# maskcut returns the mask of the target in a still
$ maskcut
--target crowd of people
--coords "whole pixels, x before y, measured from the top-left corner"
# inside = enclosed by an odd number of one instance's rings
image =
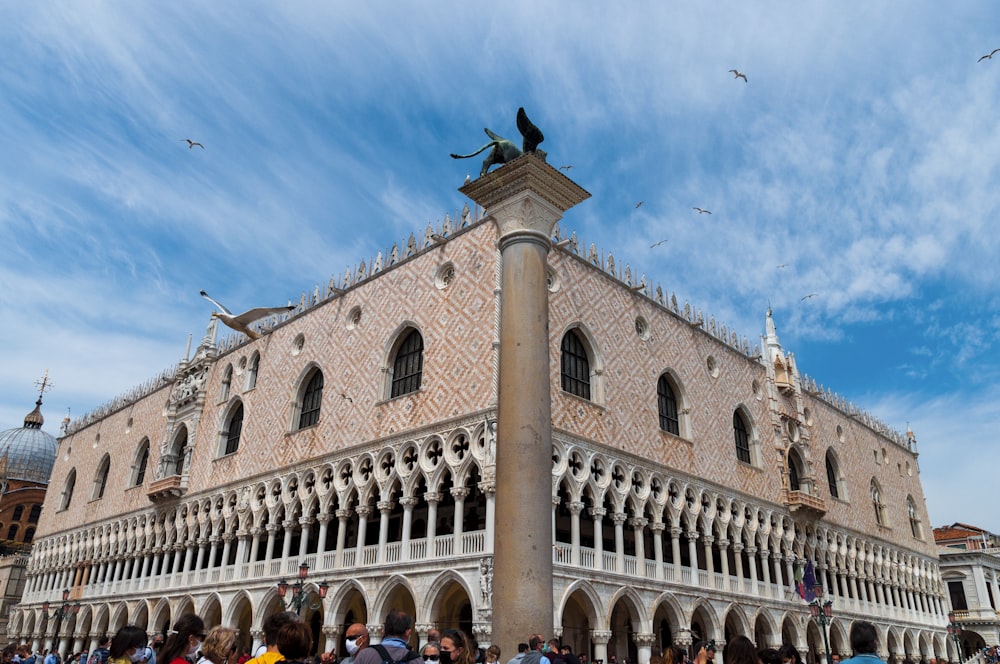
[[[600,661],[590,662],[587,653],[575,654],[569,645],[536,633],[518,645],[518,653],[504,663],[498,645],[481,648],[474,639],[459,629],[430,630],[427,642],[417,652],[411,649],[414,620],[404,611],[393,611],[385,618],[383,638],[379,644],[371,644],[367,626],[361,623],[351,624],[345,631],[345,656],[338,660],[335,650],[314,655],[314,642],[310,627],[294,612],[279,612],[268,617],[263,624],[263,643],[256,653],[239,652],[239,631],[229,627],[217,626],[207,630],[202,619],[193,613],[180,616],[167,636],[157,635],[148,641],[144,628],[126,624],[112,636],[99,639],[97,648],[91,653],[76,653],[68,657],[66,664],[225,664],[442,664],[605,664]],[[759,648],[746,636],[739,635],[728,639],[722,658],[726,664],[803,664],[800,652],[789,643],[779,648]],[[878,655],[878,632],[873,624],[858,620],[851,626],[850,641],[855,657],[833,664],[884,664]],[[714,664],[716,649],[715,641],[701,641],[691,650],[675,645],[651,654],[649,664]],[[45,653],[41,663],[26,644],[4,648],[1,664],[63,664],[55,651]],[[984,664],[997,664],[995,647],[990,661],[984,654]],[[619,664],[615,656],[610,654],[608,664]],[[624,657],[621,664],[630,664]]]

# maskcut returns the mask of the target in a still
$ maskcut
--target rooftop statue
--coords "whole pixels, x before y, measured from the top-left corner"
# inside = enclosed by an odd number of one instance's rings
[[[509,162],[524,153],[529,154],[535,152],[537,147],[544,139],[542,132],[530,120],[522,107],[518,109],[516,120],[518,129],[523,139],[522,146],[520,150],[510,141],[496,134],[488,128],[483,129],[491,140],[475,152],[469,154],[461,155],[452,153],[450,156],[455,159],[469,158],[477,155],[488,149],[491,150],[483,162],[480,177],[486,174],[492,165],[501,165]]]

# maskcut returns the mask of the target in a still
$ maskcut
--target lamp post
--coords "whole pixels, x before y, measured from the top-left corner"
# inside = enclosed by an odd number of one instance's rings
[[[283,606],[286,610],[290,608],[297,614],[300,614],[306,598],[306,594],[304,590],[305,579],[308,577],[309,567],[308,563],[303,563],[299,566],[298,573],[298,578],[295,583],[291,586],[283,579],[277,583],[277,592],[282,601]],[[329,586],[328,582],[324,581],[317,585],[320,600],[325,599]],[[286,603],[285,598],[290,586],[292,592],[292,599]],[[318,608],[318,605],[311,608]]]
[[[833,615],[832,608],[832,599],[822,603],[823,590],[822,586],[817,583],[813,588],[815,599],[809,605],[811,618],[819,624],[822,632],[827,664],[832,664],[832,654],[830,649],[827,631],[827,626],[831,624]]]
[[[78,602],[71,605],[69,602],[70,590],[64,589],[62,592],[62,606],[55,610],[50,618],[55,620],[55,625],[53,645],[53,649],[59,652],[59,632],[63,619],[70,615],[77,615],[82,605]],[[47,614],[51,605],[47,599],[42,604],[43,613]]]
[[[947,627],[948,635],[954,639],[958,661],[962,662],[962,653],[960,636],[963,630],[961,626],[957,621],[954,612],[948,612],[948,618],[949,622]]]

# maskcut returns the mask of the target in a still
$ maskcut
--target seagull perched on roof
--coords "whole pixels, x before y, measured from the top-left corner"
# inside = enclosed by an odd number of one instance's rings
[[[693,210],[697,211],[700,214],[713,214],[709,210],[698,207],[693,207]]]
[[[294,305],[278,307],[263,307],[251,309],[239,315],[233,315],[228,309],[208,295],[205,291],[201,290],[200,295],[214,304],[221,312],[213,312],[212,317],[217,319],[230,328],[243,333],[252,339],[258,339],[262,335],[249,328],[250,324],[269,315],[289,312],[295,309]]]
[[[747,78],[745,74],[735,69],[733,69],[729,70],[730,73],[734,73],[734,78],[737,79],[742,78],[746,84]]]
[[[993,55],[1000,51],[999,47],[988,54],[981,56],[976,62],[980,62],[985,59],[992,59]]]
[[[195,146],[199,146],[203,149],[205,149],[203,145],[199,142],[193,141],[191,139],[185,138],[184,139],[180,139],[180,140],[185,141],[189,144],[189,149],[191,149]]]

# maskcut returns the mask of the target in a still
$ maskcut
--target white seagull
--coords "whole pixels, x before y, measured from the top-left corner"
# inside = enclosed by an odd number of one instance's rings
[[[700,214],[713,214],[709,210],[698,207],[693,207],[693,210],[699,213]]]
[[[742,78],[746,84],[747,78],[745,74],[735,69],[733,69],[729,70],[730,73],[734,73],[734,78],[737,79]]]
[[[194,146],[198,146],[204,150],[204,145],[199,142],[186,138],[179,140],[186,141],[189,145],[189,149],[193,149]]]
[[[243,333],[252,339],[258,339],[262,335],[249,328],[250,324],[269,315],[289,312],[296,308],[292,305],[277,307],[261,307],[251,309],[239,315],[233,315],[228,309],[208,295],[205,290],[200,290],[201,296],[214,304],[221,312],[213,312],[212,317],[217,319],[230,328]]]

